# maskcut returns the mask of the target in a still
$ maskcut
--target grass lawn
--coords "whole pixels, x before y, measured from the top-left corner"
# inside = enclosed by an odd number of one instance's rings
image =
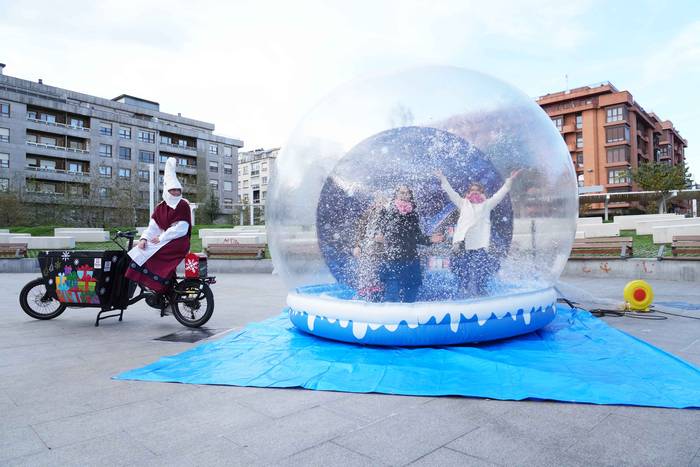
[[[633,257],[642,258],[653,258],[657,257],[660,244],[653,244],[653,235],[637,235],[635,230],[620,230],[620,237],[633,237]],[[669,242],[664,251],[664,256],[671,256],[671,245]]]

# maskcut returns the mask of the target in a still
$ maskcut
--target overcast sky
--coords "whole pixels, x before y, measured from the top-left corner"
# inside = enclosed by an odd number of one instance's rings
[[[476,69],[506,80],[533,97],[565,89],[567,73],[570,87],[606,81],[631,92],[640,105],[671,121],[690,143],[686,154],[697,182],[700,177],[700,1],[630,1],[626,2],[545,0],[528,2],[500,0],[478,1],[401,0],[275,1],[22,1],[0,0],[0,62],[7,63],[6,74],[32,80],[43,78],[45,83],[108,98],[126,93],[160,102],[161,110],[215,123],[219,134],[244,140],[245,150],[283,145],[296,122],[323,96],[342,83],[361,76],[420,65],[451,65]]]

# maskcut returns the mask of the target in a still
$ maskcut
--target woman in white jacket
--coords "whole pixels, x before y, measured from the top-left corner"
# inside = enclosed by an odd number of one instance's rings
[[[461,288],[471,295],[484,295],[488,276],[484,268],[488,259],[487,254],[491,239],[491,212],[505,197],[510,190],[513,182],[522,169],[512,172],[501,188],[490,198],[486,198],[483,186],[478,183],[472,183],[464,196],[460,196],[451,186],[444,175],[439,170],[436,174],[440,180],[442,189],[446,192],[450,200],[459,210],[459,218],[454,231],[450,268],[459,279]]]

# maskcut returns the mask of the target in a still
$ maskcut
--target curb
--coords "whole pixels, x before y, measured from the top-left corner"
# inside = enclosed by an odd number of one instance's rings
[[[254,260],[240,260],[208,259],[208,272],[213,274],[220,273],[272,273],[273,269],[272,260],[268,259]],[[0,259],[0,273],[40,273],[39,265],[36,258],[23,258],[19,259]],[[182,263],[178,268],[178,274],[185,274]]]

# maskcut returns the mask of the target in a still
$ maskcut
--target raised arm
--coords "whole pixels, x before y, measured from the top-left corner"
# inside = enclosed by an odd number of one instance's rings
[[[489,209],[495,208],[505,197],[508,193],[512,187],[513,182],[518,175],[523,169],[519,169],[512,172],[510,177],[509,177],[498,191],[490,198],[486,202]]]
[[[435,172],[438,177],[442,188],[445,192],[452,203],[459,209],[462,201],[462,197],[453,189],[446,178],[442,172]]]

